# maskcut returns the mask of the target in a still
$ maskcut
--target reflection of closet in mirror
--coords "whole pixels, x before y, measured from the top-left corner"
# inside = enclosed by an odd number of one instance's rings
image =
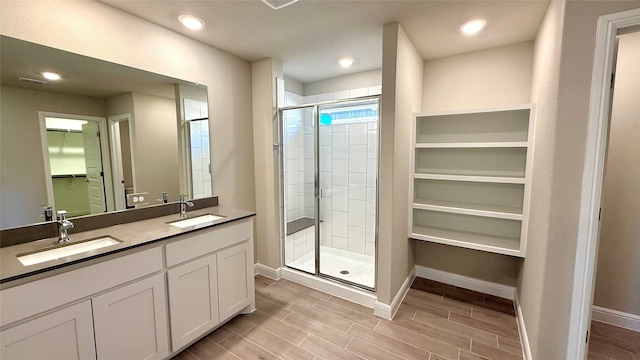
[[[210,158],[209,149],[209,132],[208,105],[206,101],[200,101],[184,98],[184,113],[188,135],[187,138],[189,142],[188,147],[189,151],[190,179],[190,194],[192,198],[200,198],[212,195]]]
[[[113,179],[116,210],[121,210],[132,207],[127,205],[126,198],[127,194],[135,193],[135,173],[133,164],[134,158],[132,153],[133,149],[132,139],[136,137],[133,134],[133,124],[130,113],[120,115],[112,116],[108,117],[109,125],[110,143],[112,158]]]
[[[71,217],[105,212],[107,208],[107,198],[103,165],[103,151],[104,141],[100,135],[100,128],[105,126],[105,119],[100,118],[67,116],[61,115],[49,116],[41,113],[46,134],[43,138],[43,153],[48,174],[47,186],[49,203],[57,210],[66,210]]]

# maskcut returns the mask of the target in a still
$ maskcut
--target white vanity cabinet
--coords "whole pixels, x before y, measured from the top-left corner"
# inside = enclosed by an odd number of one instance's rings
[[[1,339],[2,349],[0,353],[0,359],[22,359],[26,360],[39,359],[58,359],[79,360],[96,359],[91,304],[88,300],[48,314],[1,332]]]
[[[171,338],[173,349],[179,349],[219,324],[218,305],[218,296],[216,254],[213,254],[167,271],[171,324]]]
[[[158,274],[148,278],[144,279],[98,296],[92,299],[94,326],[97,358],[101,360],[114,359],[112,360],[129,359],[161,360],[169,355],[165,286],[163,274]]]
[[[194,235],[184,239],[179,239],[166,245],[167,274],[172,348],[174,352],[212,330],[222,322],[241,312],[253,312],[254,305],[253,254],[253,220],[245,220],[200,231]]]
[[[185,233],[174,238],[137,249],[132,249],[103,261],[95,260],[61,273],[4,289],[0,291],[0,360],[18,359],[99,359],[155,360],[167,359],[237,314],[252,312],[255,308],[253,269],[253,219],[249,218]]]

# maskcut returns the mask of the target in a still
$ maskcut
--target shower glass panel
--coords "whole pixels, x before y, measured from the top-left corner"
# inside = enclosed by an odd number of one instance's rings
[[[315,144],[314,107],[308,107],[282,111],[283,133],[284,196],[285,239],[285,265],[310,273],[315,273],[316,235],[315,224],[316,220],[315,189]]]
[[[375,289],[376,222],[378,131],[378,116],[379,100],[374,98],[360,101],[338,102],[327,105],[292,108],[282,111],[282,121],[284,178],[285,256],[285,265],[309,273],[339,280],[359,287]]]

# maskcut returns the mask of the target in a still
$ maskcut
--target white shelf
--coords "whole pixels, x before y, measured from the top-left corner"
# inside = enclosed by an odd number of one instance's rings
[[[485,176],[452,175],[432,174],[419,174],[414,174],[414,179],[441,180],[461,181],[474,182],[502,183],[509,184],[525,184],[525,178],[517,177],[507,177]]]
[[[430,203],[413,203],[413,209],[436,211],[459,214],[477,216],[514,220],[522,220],[523,217],[520,209],[510,207],[492,206],[485,206],[474,204],[468,204],[456,202],[436,201],[430,201]]]
[[[528,148],[528,142],[467,142],[451,143],[441,142],[443,143],[435,142],[429,143],[417,143],[414,147],[418,149],[441,148],[453,148],[451,149],[460,148]]]
[[[429,241],[449,245],[478,250],[486,251],[508,255],[517,256],[522,256],[519,249],[520,245],[520,239],[516,238],[489,236],[483,234],[460,231],[456,231],[431,227],[414,226],[413,231],[410,236],[413,239]]]
[[[535,112],[531,104],[463,112],[457,111],[420,114],[414,114],[411,160],[411,170],[413,181],[410,187],[409,222],[409,236],[414,239],[520,257],[525,255],[529,207],[532,152],[532,135],[534,127]]]

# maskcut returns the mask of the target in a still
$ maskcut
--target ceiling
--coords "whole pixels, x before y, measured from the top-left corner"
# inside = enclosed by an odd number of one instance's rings
[[[101,0],[102,2],[182,34],[251,62],[270,57],[282,59],[285,75],[304,83],[381,68],[382,58],[382,32],[384,24],[398,22],[402,27],[425,60],[437,58],[516,43],[534,39],[548,5],[549,0],[495,0],[491,1],[461,0],[302,0],[276,11],[258,0],[182,0],[178,1],[140,0]],[[462,36],[458,28],[466,21],[479,17],[487,20],[488,24],[484,31],[473,37]],[[176,19],[181,14],[197,15],[206,22],[205,28],[197,31],[186,30]],[[340,68],[336,60],[346,56],[354,58],[356,62],[348,71]]]
[[[165,76],[57,49],[0,35],[0,84],[12,87],[72,94],[99,99],[108,99],[126,93],[132,92],[169,98],[175,98],[175,91],[174,84],[181,84],[202,89],[206,87]],[[46,84],[37,84],[21,81],[20,78],[43,80],[40,72],[51,69],[63,75],[65,81],[50,81]]]

